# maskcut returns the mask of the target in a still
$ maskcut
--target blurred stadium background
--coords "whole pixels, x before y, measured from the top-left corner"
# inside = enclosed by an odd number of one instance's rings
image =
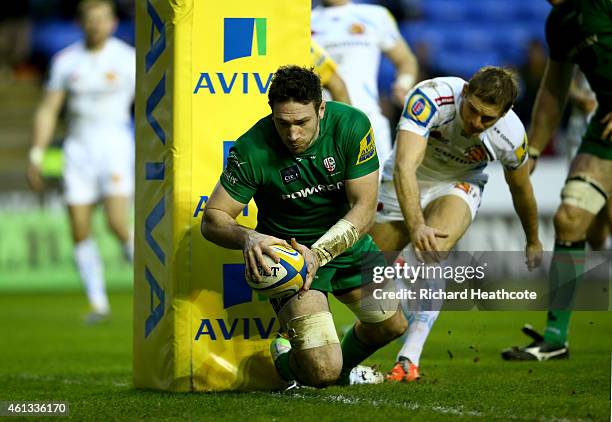
[[[0,291],[71,289],[81,289],[73,262],[68,222],[61,195],[61,182],[62,163],[61,148],[63,129],[60,125],[51,148],[45,158],[43,166],[46,177],[46,190],[40,195],[29,190],[25,176],[34,112],[41,97],[50,61],[54,54],[83,36],[75,16],[78,0],[25,0],[7,3],[0,14],[0,232]],[[110,288],[131,288],[131,267],[125,264],[115,240],[111,238],[100,215],[96,215],[94,229],[105,263],[107,279]],[[134,41],[134,1],[117,1],[120,23],[115,35],[133,45]]]
[[[0,216],[0,290],[15,290],[64,287],[80,288],[73,266],[67,223],[61,199],[61,126],[54,143],[55,148],[46,158],[47,189],[42,195],[34,194],[28,188],[25,177],[33,114],[42,91],[50,59],[56,52],[80,38],[81,33],[75,18],[77,0],[23,0],[7,3],[0,15]],[[402,33],[419,59],[420,79],[443,75],[456,75],[467,78],[482,65],[506,65],[517,69],[521,78],[521,95],[514,109],[528,128],[532,105],[543,70],[546,53],[544,34],[544,23],[550,6],[545,0],[473,0],[466,2],[454,0],[368,0],[386,6],[395,16]],[[459,246],[465,250],[521,250],[523,246],[522,232],[513,210],[500,167],[490,166],[491,180],[485,192],[479,217]],[[553,236],[550,217],[558,205],[560,189],[566,172],[566,142],[562,128],[547,151],[533,179],[541,215],[541,232],[545,249],[551,250]],[[121,253],[99,218],[96,224],[96,234],[100,241],[110,287],[131,287],[130,268],[121,260]],[[390,87],[394,77],[392,64],[384,57],[380,67],[379,83],[384,111],[394,125],[401,110],[390,101]],[[134,0],[117,0],[120,23],[115,36],[134,44]]]

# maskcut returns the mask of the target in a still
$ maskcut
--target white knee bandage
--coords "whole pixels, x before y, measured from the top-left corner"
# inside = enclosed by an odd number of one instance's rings
[[[588,176],[582,175],[569,178],[566,182],[564,187],[561,192],[562,202],[585,210],[593,214],[597,214],[607,202],[607,195],[605,191],[598,183]]]
[[[346,305],[360,321],[367,323],[378,323],[386,320],[392,317],[398,309],[399,301],[397,298],[395,283],[391,281],[387,281],[379,285],[373,283],[363,287],[363,296],[360,300],[350,303],[346,303]]]
[[[339,339],[335,327],[331,312],[324,311],[293,318],[287,324],[287,333],[293,350],[305,350],[327,345],[332,344],[339,344]]]

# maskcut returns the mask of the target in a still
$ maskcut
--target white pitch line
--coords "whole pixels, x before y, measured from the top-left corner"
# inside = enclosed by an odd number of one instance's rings
[[[471,416],[484,416],[486,415],[478,411],[464,410],[462,408],[458,408],[439,406],[425,406],[415,403],[402,402],[398,403],[397,402],[393,403],[386,401],[367,399],[356,397],[350,397],[342,395],[335,395],[310,397],[299,393],[295,393],[290,396],[306,400],[313,399],[352,405],[361,404],[365,404],[374,407],[385,405],[394,404],[409,410],[430,410],[442,414],[462,415]]]
[[[394,402],[353,397],[342,395],[314,396],[308,396],[304,394],[295,392],[289,395],[293,397],[305,400],[319,400],[350,405],[365,404],[373,407],[395,405],[410,410],[427,410],[435,413],[447,415],[462,416],[485,417],[492,414],[500,416],[504,413],[498,409],[490,408],[490,412],[485,413],[473,410],[466,410],[462,407],[451,407],[436,405],[427,406],[416,403],[402,402]],[[548,417],[543,416],[538,418],[538,422],[588,422],[591,420],[579,418],[575,419]],[[504,418],[512,420],[533,420],[532,418],[522,417],[515,415],[505,415]]]
[[[435,413],[460,416],[465,416],[484,417],[490,414],[500,415],[502,412],[494,408],[490,408],[490,413],[486,414],[475,410],[464,410],[463,407],[449,407],[437,405],[427,406],[416,403],[402,402],[394,402],[379,400],[367,399],[342,395],[310,396],[296,392],[273,392],[272,395],[288,395],[292,397],[304,400],[321,400],[329,402],[340,403],[349,405],[364,404],[374,407],[381,406],[395,405],[410,410],[428,410]],[[28,380],[48,382],[60,382],[64,384],[111,385],[118,387],[129,387],[130,383],[117,381],[110,381],[86,380],[65,378],[49,375],[44,376],[25,373],[19,374],[5,374],[9,377],[15,377],[24,380]],[[538,418],[538,422],[590,422],[590,419],[550,418],[542,416]],[[505,418],[512,420],[532,420],[514,415],[506,415]]]
[[[47,382],[58,382],[63,384],[90,385],[112,385],[118,387],[126,387],[130,385],[130,384],[126,382],[114,381],[110,380],[108,381],[90,380],[92,379],[85,380],[73,378],[65,378],[57,376],[49,375],[45,375],[47,376],[24,373],[14,375],[19,379],[23,380],[27,380]],[[8,377],[13,376],[9,374]]]

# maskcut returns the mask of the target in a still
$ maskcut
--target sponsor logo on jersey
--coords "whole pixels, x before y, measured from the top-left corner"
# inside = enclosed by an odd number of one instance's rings
[[[507,136],[496,127],[494,125],[493,129],[496,134],[511,148],[514,148],[514,145]]]
[[[230,150],[228,155],[227,156],[226,161],[226,165],[230,164],[234,166],[239,167],[243,164],[246,164],[246,161],[240,161],[240,159],[235,150]]]
[[[337,191],[342,189],[344,185],[344,181],[340,181],[335,183],[326,185],[320,184],[315,186],[307,187],[291,193],[287,194],[282,194],[282,200],[290,200],[302,198],[306,198],[314,194]]]
[[[480,163],[480,164],[471,168],[475,169],[487,166],[486,165],[486,162],[476,162],[472,160],[466,156],[458,156],[447,150],[434,145],[434,157],[439,160],[444,161],[450,160],[463,165],[472,165],[476,163]]]
[[[371,127],[370,129],[364,138],[360,142],[360,148],[357,160],[356,165],[362,164],[373,158],[376,154],[376,149],[374,137]]]
[[[222,172],[222,176],[229,184],[234,185],[238,182],[236,175],[234,174],[242,164],[246,164],[246,161],[241,161],[236,151],[232,149],[229,152],[225,161],[226,164]]]
[[[467,194],[469,194],[472,189],[472,187],[469,183],[465,182],[461,182],[463,183],[456,183],[454,187],[466,193]]]
[[[526,134],[525,133],[523,140],[523,142],[520,147],[517,148],[514,152],[516,157],[519,164],[519,165],[522,164],[525,159],[527,155],[527,151],[528,141]]]
[[[114,82],[116,79],[117,81],[117,75],[116,73],[112,71],[109,71],[105,73],[105,78],[107,82]]]
[[[363,34],[365,31],[365,27],[363,24],[359,23],[354,23],[350,25],[349,29],[349,33],[354,34]]]
[[[485,161],[487,156],[486,151],[482,145],[472,145],[465,150],[464,155],[470,163],[475,163]]]
[[[435,98],[435,102],[438,106],[454,104],[454,97],[452,96],[442,96]]]
[[[111,179],[112,183],[117,184],[119,184],[122,180],[121,174],[117,173],[113,173],[111,176]]]
[[[300,179],[300,173],[299,168],[296,164],[291,166],[280,170],[280,175],[282,180],[284,184],[288,184]]]
[[[443,137],[442,133],[439,131],[431,131],[429,137],[434,139],[444,144],[449,144],[450,142],[450,140]]]
[[[223,63],[241,58],[253,56],[253,47],[256,46],[257,52],[257,56],[265,56],[267,53],[267,18],[224,18],[224,38]]]
[[[238,180],[236,176],[234,176],[231,168],[230,167],[226,167],[222,172],[222,176],[228,183],[232,185],[232,186],[236,184]]]
[[[323,162],[324,166],[329,173],[331,173],[335,170],[336,166],[336,164],[335,159],[331,156],[327,157],[323,160]]]
[[[403,114],[403,116],[413,121],[420,126],[425,128],[435,114],[437,110],[433,102],[418,88],[410,97],[407,102]]]

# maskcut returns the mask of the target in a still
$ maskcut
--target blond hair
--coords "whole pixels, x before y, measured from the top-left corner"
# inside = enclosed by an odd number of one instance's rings
[[[515,72],[509,68],[490,66],[485,66],[477,71],[468,82],[467,91],[467,95],[473,95],[485,103],[499,106],[505,114],[511,108],[518,95],[518,78]]]

